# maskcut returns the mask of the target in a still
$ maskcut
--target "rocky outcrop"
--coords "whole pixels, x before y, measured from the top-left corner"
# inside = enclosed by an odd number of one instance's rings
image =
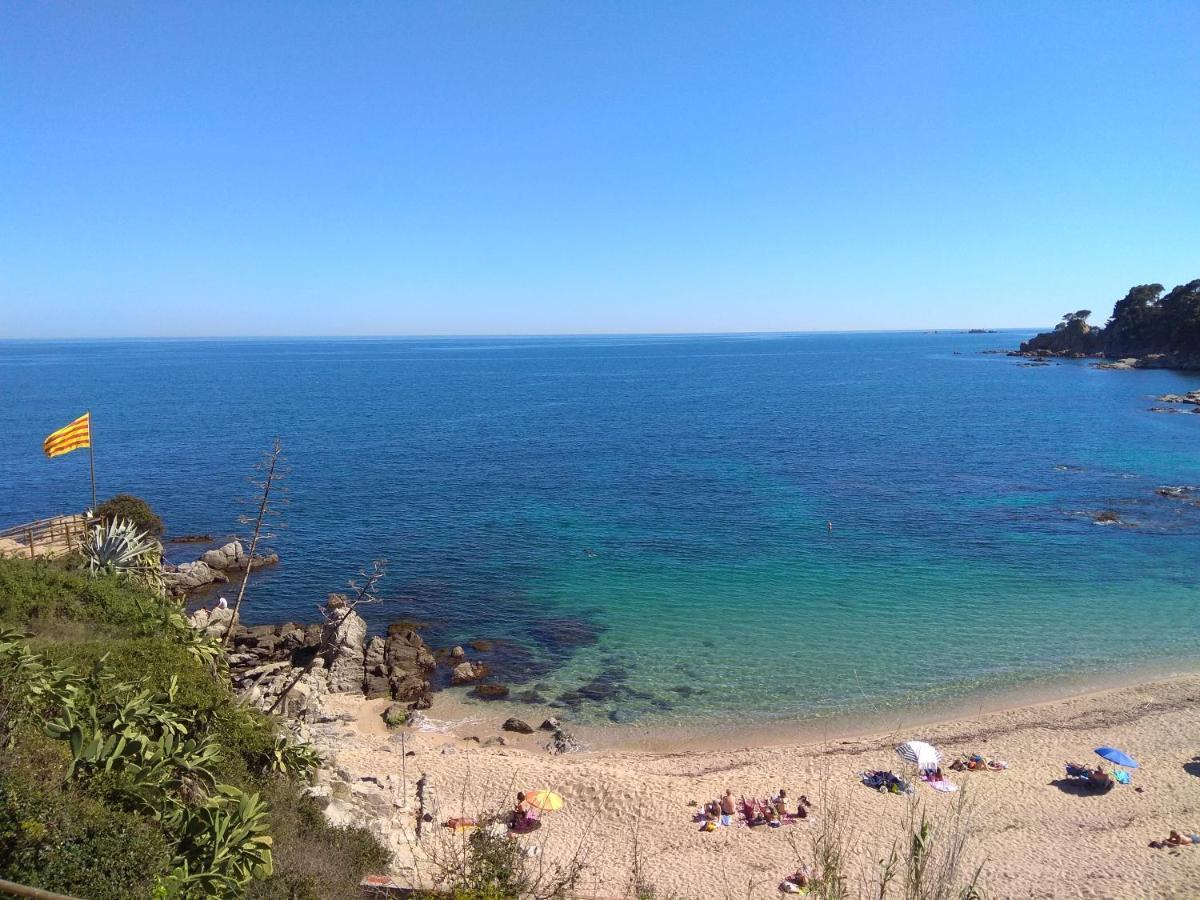
[[[232,682],[254,706],[300,721],[319,721],[321,697],[331,693],[364,693],[368,698],[388,697],[410,709],[427,709],[431,702],[430,675],[436,663],[420,636],[410,628],[393,626],[387,638],[375,636],[367,640],[367,623],[337,594],[328,599],[324,624],[298,625],[290,622],[277,625],[234,626],[227,655]],[[213,637],[222,639],[232,620],[232,609],[199,609],[188,618],[192,626]]]
[[[400,625],[392,625],[383,644],[382,673],[378,664],[372,671],[376,678],[381,674],[386,676],[390,694],[395,701],[408,703],[414,709],[427,709],[430,704],[430,676],[436,665],[432,654],[416,631]]]
[[[205,552],[201,559],[209,568],[222,572],[251,570],[278,563],[279,559],[277,554],[255,554],[252,559],[247,555],[241,542],[236,540],[228,543],[219,548]]]
[[[522,734],[531,734],[535,731],[532,726],[522,720],[513,717],[506,720],[501,726],[502,730]]]
[[[1100,364],[1103,368],[1115,369],[1152,368],[1191,370],[1200,369],[1200,279],[1178,286],[1164,295],[1164,286],[1160,284],[1136,285],[1115,303],[1108,324],[1102,328],[1089,326],[1086,321],[1091,314],[1087,309],[1067,314],[1053,331],[1040,334],[1022,344],[1009,355],[1083,357],[1097,356],[1114,361]]]
[[[277,563],[279,559],[277,554],[254,554],[253,561],[249,559],[240,541],[231,541],[219,548],[207,551],[200,560],[173,565],[163,564],[162,571],[164,584],[170,596],[179,597],[206,588],[214,584],[229,582],[229,573],[244,572],[248,567],[252,570]]]
[[[321,652],[329,677],[329,687],[332,692],[339,693],[362,691],[364,682],[365,646],[368,625],[348,604],[347,599],[343,595],[333,594],[328,598],[324,612],[326,622],[322,632]]]
[[[234,612],[232,608],[218,608],[210,610],[202,608],[196,611],[189,619],[193,627],[204,632],[205,636],[223,639],[234,620]]]
[[[162,575],[165,586],[171,595],[177,596],[195,591],[216,583],[226,583],[229,579],[223,571],[215,570],[202,560],[180,564],[172,567],[164,566]]]
[[[1040,334],[1029,340],[1022,343],[1018,351],[1014,351],[1014,355],[1041,356],[1061,356],[1071,358],[1083,358],[1102,355],[1104,348],[1104,329],[1089,326],[1086,321],[1086,316],[1076,316],[1065,321],[1052,331]]]
[[[1183,394],[1166,394],[1157,398],[1158,402],[1171,403],[1200,405],[1200,390],[1194,390]]]

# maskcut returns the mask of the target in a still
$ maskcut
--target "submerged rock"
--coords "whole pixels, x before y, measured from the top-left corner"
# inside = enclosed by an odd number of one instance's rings
[[[471,692],[472,695],[480,699],[487,700],[497,700],[502,699],[508,696],[510,690],[508,685],[492,683],[490,684],[478,684]]]

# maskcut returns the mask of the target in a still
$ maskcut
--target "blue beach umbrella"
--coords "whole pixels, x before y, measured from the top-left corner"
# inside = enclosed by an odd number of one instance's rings
[[[1117,749],[1109,747],[1100,747],[1095,749],[1096,753],[1106,760],[1118,765],[1130,768],[1138,768],[1139,764],[1125,753]]]

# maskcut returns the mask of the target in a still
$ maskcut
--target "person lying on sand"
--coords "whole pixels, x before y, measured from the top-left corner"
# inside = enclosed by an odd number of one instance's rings
[[[1160,849],[1173,846],[1190,846],[1196,844],[1200,844],[1200,834],[1193,833],[1184,835],[1177,831],[1172,830],[1168,838],[1162,841],[1152,841],[1148,844],[1151,848]]]
[[[964,754],[950,765],[950,769],[957,771],[1002,771],[1008,769],[1008,765],[1004,760],[988,759],[977,753]]]
[[[1115,784],[1113,777],[1100,765],[1093,767],[1067,761],[1066,768],[1067,776],[1093,788],[1107,790]]]
[[[780,891],[787,893],[806,893],[811,884],[812,876],[811,870],[806,865],[802,865],[800,869],[788,876],[784,878],[779,887]]]

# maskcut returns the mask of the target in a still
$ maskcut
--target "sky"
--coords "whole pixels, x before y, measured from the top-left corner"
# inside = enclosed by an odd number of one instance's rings
[[[1103,317],[1132,284],[1200,278],[1200,52],[1200,3],[509,2],[501,3],[31,3],[3,0],[0,4],[0,337],[637,333],[1043,326],[1082,306]]]

